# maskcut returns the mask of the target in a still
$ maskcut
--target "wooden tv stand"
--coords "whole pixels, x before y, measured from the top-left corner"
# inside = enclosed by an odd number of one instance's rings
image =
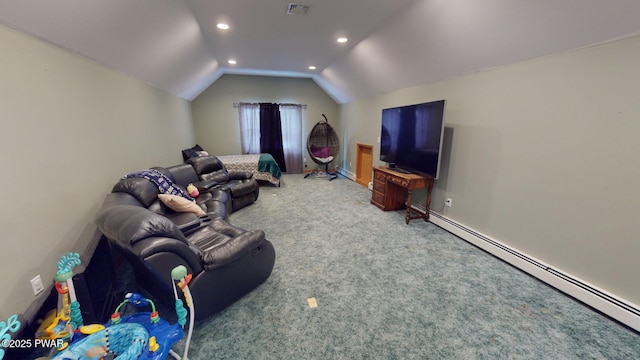
[[[432,177],[413,174],[407,174],[399,172],[384,166],[377,166],[373,168],[374,176],[372,196],[371,203],[385,211],[405,209],[405,199],[406,201],[406,215],[405,220],[407,225],[412,219],[423,219],[428,222],[430,210],[431,194],[434,182]],[[416,189],[427,189],[426,209],[424,214],[412,209],[412,191]]]

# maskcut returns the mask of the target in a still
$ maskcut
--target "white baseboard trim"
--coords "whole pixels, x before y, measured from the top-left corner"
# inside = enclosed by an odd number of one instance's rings
[[[337,173],[353,181],[357,180],[355,174],[341,167],[336,167],[335,169]]]
[[[634,304],[571,275],[563,272],[500,242],[456,222],[436,212],[431,211],[430,222],[499,258],[537,278],[551,286],[584,303],[635,330],[640,332],[640,307]]]

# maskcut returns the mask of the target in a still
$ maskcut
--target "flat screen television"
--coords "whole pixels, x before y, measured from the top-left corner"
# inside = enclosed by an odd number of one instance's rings
[[[382,111],[382,120],[380,156],[380,160],[389,164],[389,168],[394,168],[400,171],[430,176],[436,179],[439,177],[439,173],[444,127],[444,112],[445,100],[431,102],[384,109]]]

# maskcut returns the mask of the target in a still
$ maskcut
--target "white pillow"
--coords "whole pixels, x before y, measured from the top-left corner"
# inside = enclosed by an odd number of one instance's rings
[[[330,156],[326,158],[316,158],[316,160],[318,160],[323,163],[327,163],[331,162],[334,158],[333,156]]]
[[[196,203],[185,198],[177,195],[163,194],[159,194],[158,197],[164,204],[173,210],[177,212],[192,212],[199,216],[207,215],[205,213]]]

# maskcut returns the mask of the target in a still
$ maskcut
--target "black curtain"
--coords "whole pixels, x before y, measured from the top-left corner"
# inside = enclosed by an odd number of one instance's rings
[[[279,166],[282,172],[286,172],[286,168],[284,154],[283,145],[280,113],[278,104],[270,103],[260,103],[260,148],[262,153],[267,153],[271,154]]]

